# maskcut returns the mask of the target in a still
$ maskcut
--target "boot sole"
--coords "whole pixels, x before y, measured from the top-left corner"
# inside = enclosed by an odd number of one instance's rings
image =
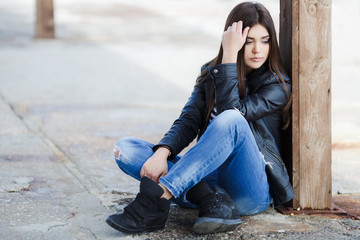
[[[113,228],[119,231],[126,233],[131,233],[129,234],[136,233],[145,232],[150,232],[158,230],[164,229],[165,226],[163,225],[153,226],[140,229],[129,229],[117,224],[109,218],[107,218],[106,221],[107,224]]]
[[[200,218],[196,219],[194,224],[193,229],[196,234],[208,234],[220,232],[224,232],[233,230],[239,225],[242,223],[242,219],[227,219],[207,218]]]

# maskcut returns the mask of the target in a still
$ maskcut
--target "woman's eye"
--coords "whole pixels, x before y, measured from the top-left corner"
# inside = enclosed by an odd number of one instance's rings
[[[251,41],[246,41],[245,44],[251,44],[253,42]]]
[[[267,39],[263,41],[263,43],[267,43],[266,44],[270,42],[270,39]]]

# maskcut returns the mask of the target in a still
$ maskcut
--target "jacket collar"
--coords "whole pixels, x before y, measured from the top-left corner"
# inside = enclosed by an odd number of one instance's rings
[[[263,82],[269,79],[269,77],[271,74],[269,70],[268,63],[268,61],[266,61],[262,66],[257,69],[254,69],[251,73],[246,76],[246,84],[249,89],[251,92],[255,90],[256,88],[260,87]]]

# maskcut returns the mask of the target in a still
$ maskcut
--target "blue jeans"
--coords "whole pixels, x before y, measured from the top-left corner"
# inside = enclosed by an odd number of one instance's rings
[[[265,170],[265,162],[258,148],[252,133],[247,122],[240,112],[234,109],[225,111],[220,114],[211,122],[202,136],[196,144],[183,156],[178,156],[173,160],[168,161],[168,173],[159,180],[175,197],[175,202],[181,205],[186,205],[185,195],[187,191],[197,183],[203,179],[211,185],[216,184],[226,190],[233,200],[237,207],[241,215],[250,215],[259,213],[263,211],[271,204],[272,200],[269,191],[269,187]],[[140,180],[140,170],[147,159],[151,157],[153,153],[152,148],[154,145],[143,140],[131,137],[120,139],[117,144],[120,153],[116,161],[119,167],[127,174],[139,180]]]

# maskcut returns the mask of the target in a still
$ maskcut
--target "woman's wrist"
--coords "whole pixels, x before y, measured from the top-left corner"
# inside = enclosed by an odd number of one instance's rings
[[[237,61],[237,52],[236,54],[232,53],[228,53],[224,52],[222,59],[222,64],[231,63],[236,63]]]
[[[171,149],[170,147],[166,145],[163,145],[159,147],[156,151],[158,153],[162,155],[166,155],[167,157],[171,155]]]

